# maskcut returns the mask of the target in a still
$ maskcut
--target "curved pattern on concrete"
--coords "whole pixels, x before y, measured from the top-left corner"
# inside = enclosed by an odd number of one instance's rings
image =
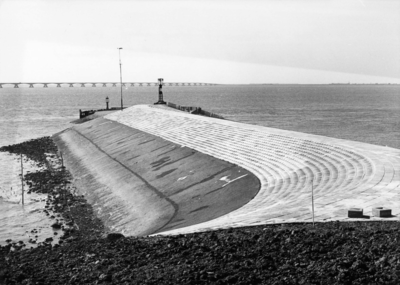
[[[64,161],[74,178],[74,184],[93,206],[97,215],[109,229],[129,235],[141,236],[188,226],[214,219],[239,208],[255,197],[260,187],[260,182],[252,173],[238,166],[165,140],[114,121],[98,118],[54,135],[53,139],[64,154]]]
[[[339,220],[347,220],[347,209],[351,207],[364,208],[364,212],[367,216],[372,207],[381,206],[392,208],[393,215],[399,214],[400,190],[400,150],[361,143],[313,135],[275,129],[204,117],[173,111],[163,107],[139,105],[105,116],[110,119],[215,157],[241,166],[255,174],[261,182],[261,188],[258,195],[246,205],[226,215],[210,221],[184,228],[166,232],[166,234],[202,231],[220,228],[235,227],[271,223],[311,221],[311,183],[313,183],[316,221]],[[395,215],[392,219],[398,219]]]

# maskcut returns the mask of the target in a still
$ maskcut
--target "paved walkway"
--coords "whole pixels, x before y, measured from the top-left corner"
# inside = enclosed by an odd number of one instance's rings
[[[353,207],[364,208],[364,215],[370,216],[372,207],[384,207],[392,209],[393,219],[398,220],[400,212],[400,150],[357,142],[276,129],[199,116],[155,106],[138,105],[133,107],[107,115],[105,119],[114,120],[126,125],[238,165],[254,173],[261,181],[261,188],[257,196],[246,205],[226,215],[210,221],[180,229],[164,232],[166,234],[204,231],[213,229],[275,223],[312,221],[311,208],[311,189],[314,189],[315,221],[347,220],[347,209]]]

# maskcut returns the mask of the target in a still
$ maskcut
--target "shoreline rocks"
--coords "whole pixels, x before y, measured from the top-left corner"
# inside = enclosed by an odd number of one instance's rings
[[[28,194],[32,192],[47,194],[47,199],[45,207],[42,211],[50,218],[54,220],[52,226],[54,236],[48,236],[43,238],[43,242],[38,242],[41,233],[36,229],[32,229],[31,233],[36,235],[28,241],[31,245],[42,246],[62,244],[64,240],[71,240],[71,237],[84,235],[88,233],[98,235],[102,234],[104,227],[100,220],[93,215],[92,207],[88,204],[83,196],[74,194],[76,192],[71,182],[72,178],[68,171],[64,168],[57,154],[57,147],[49,136],[13,145],[1,147],[0,151],[6,151],[17,155],[22,154],[42,168],[37,171],[24,174],[24,181],[29,187]],[[4,248],[10,251],[19,250],[27,245],[15,244],[10,240]],[[77,228],[81,228],[78,232]]]

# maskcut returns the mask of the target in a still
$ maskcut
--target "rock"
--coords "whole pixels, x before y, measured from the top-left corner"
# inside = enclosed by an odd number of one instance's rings
[[[77,239],[76,237],[72,236],[71,236],[67,238],[63,241],[67,242],[71,242]]]
[[[99,280],[102,281],[111,281],[112,277],[110,274],[102,274],[99,276]]]
[[[115,241],[121,238],[122,238],[126,237],[122,234],[120,233],[109,233],[106,235],[106,239],[110,241]]]
[[[50,226],[55,229],[60,229],[62,225],[58,223],[55,223]]]

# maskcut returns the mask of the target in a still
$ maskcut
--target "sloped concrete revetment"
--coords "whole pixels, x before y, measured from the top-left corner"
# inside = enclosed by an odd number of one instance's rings
[[[315,221],[347,220],[347,210],[352,207],[363,208],[367,219],[373,207],[392,208],[392,217],[387,219],[399,219],[400,209],[400,150],[357,142],[288,131],[210,118],[169,110],[164,107],[138,105],[130,108],[107,115],[106,118],[200,152],[240,166],[255,174],[261,182],[260,192],[249,203],[225,215],[209,221],[182,228],[164,232],[162,234],[172,234],[185,233],[215,229],[272,223],[312,221],[311,208],[311,192],[312,186],[314,191]]]

